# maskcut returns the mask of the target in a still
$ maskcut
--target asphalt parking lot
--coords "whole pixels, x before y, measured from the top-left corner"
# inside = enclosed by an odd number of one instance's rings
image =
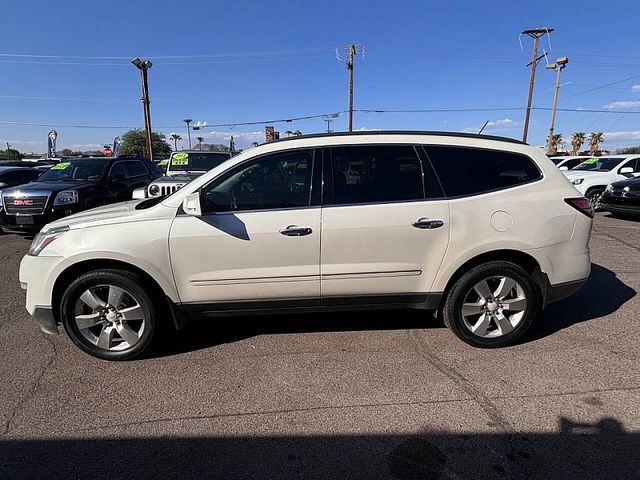
[[[436,321],[418,312],[384,312],[379,320],[365,312],[233,319],[195,325],[171,338],[161,354],[136,362],[109,363],[84,355],[63,334],[55,338],[41,333],[23,308],[24,296],[18,285],[18,265],[30,242],[16,235],[0,235],[0,478],[113,478],[136,477],[181,478],[454,478],[640,478],[640,296],[640,222],[621,221],[598,213],[591,242],[593,267],[589,282],[576,296],[549,306],[523,343],[514,347],[491,351],[475,349],[462,343]]]

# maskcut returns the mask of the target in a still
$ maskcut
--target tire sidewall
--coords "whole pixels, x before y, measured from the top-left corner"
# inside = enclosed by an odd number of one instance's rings
[[[155,311],[151,297],[135,280],[128,275],[114,272],[87,272],[72,282],[63,294],[60,305],[60,318],[66,332],[76,346],[86,353],[98,358],[110,360],[128,360],[141,355],[150,345],[156,330],[156,318]],[[134,347],[121,351],[108,351],[98,347],[87,340],[80,331],[75,322],[75,305],[80,296],[88,289],[99,285],[113,285],[123,288],[132,294],[139,303],[145,315],[145,327],[142,335]]]
[[[444,308],[444,318],[447,325],[460,339],[473,346],[484,348],[497,348],[512,345],[525,334],[540,311],[540,295],[538,289],[530,275],[519,266],[506,262],[490,262],[474,268],[460,278],[449,291]],[[462,315],[462,305],[466,296],[474,285],[484,279],[495,276],[508,276],[517,281],[523,289],[527,300],[527,306],[525,314],[513,331],[508,334],[495,338],[485,338],[474,335],[465,325]]]

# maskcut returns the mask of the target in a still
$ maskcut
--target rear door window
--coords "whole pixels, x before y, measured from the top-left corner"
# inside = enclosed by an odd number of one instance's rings
[[[530,157],[522,154],[497,150],[462,147],[444,146],[424,146],[425,150],[438,176],[447,197],[469,196],[509,188],[538,180],[543,176],[535,163]]]
[[[413,146],[409,145],[392,146],[388,145],[373,146],[348,146],[331,148],[331,172],[333,187],[333,192],[327,192],[324,203],[330,205],[394,202],[417,200],[424,200],[423,176],[421,163]]]

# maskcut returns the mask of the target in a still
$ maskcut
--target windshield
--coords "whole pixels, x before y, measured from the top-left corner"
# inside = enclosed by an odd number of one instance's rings
[[[586,171],[609,171],[615,168],[618,164],[624,160],[624,158],[618,157],[598,158],[594,157],[586,160],[581,163],[571,170]]]
[[[42,182],[69,181],[85,181],[98,182],[103,176],[109,162],[108,158],[83,158],[79,159],[72,159],[61,162],[53,166],[35,181]]]
[[[176,152],[171,155],[169,170],[172,171],[208,171],[224,162],[230,158],[230,154],[223,152]]]

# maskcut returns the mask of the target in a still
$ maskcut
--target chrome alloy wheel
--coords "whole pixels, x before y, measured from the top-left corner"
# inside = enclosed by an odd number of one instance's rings
[[[131,293],[124,289],[113,285],[98,285],[87,290],[80,296],[75,305],[75,323],[84,338],[101,349],[112,351],[120,351],[128,349],[137,344],[144,331],[146,321],[144,312],[140,304]]]
[[[464,323],[467,329],[477,336],[485,338],[494,338],[503,336],[513,331],[523,319],[527,306],[527,300],[521,285],[513,279],[507,276],[493,276],[478,282],[466,295],[462,307],[462,315]]]

